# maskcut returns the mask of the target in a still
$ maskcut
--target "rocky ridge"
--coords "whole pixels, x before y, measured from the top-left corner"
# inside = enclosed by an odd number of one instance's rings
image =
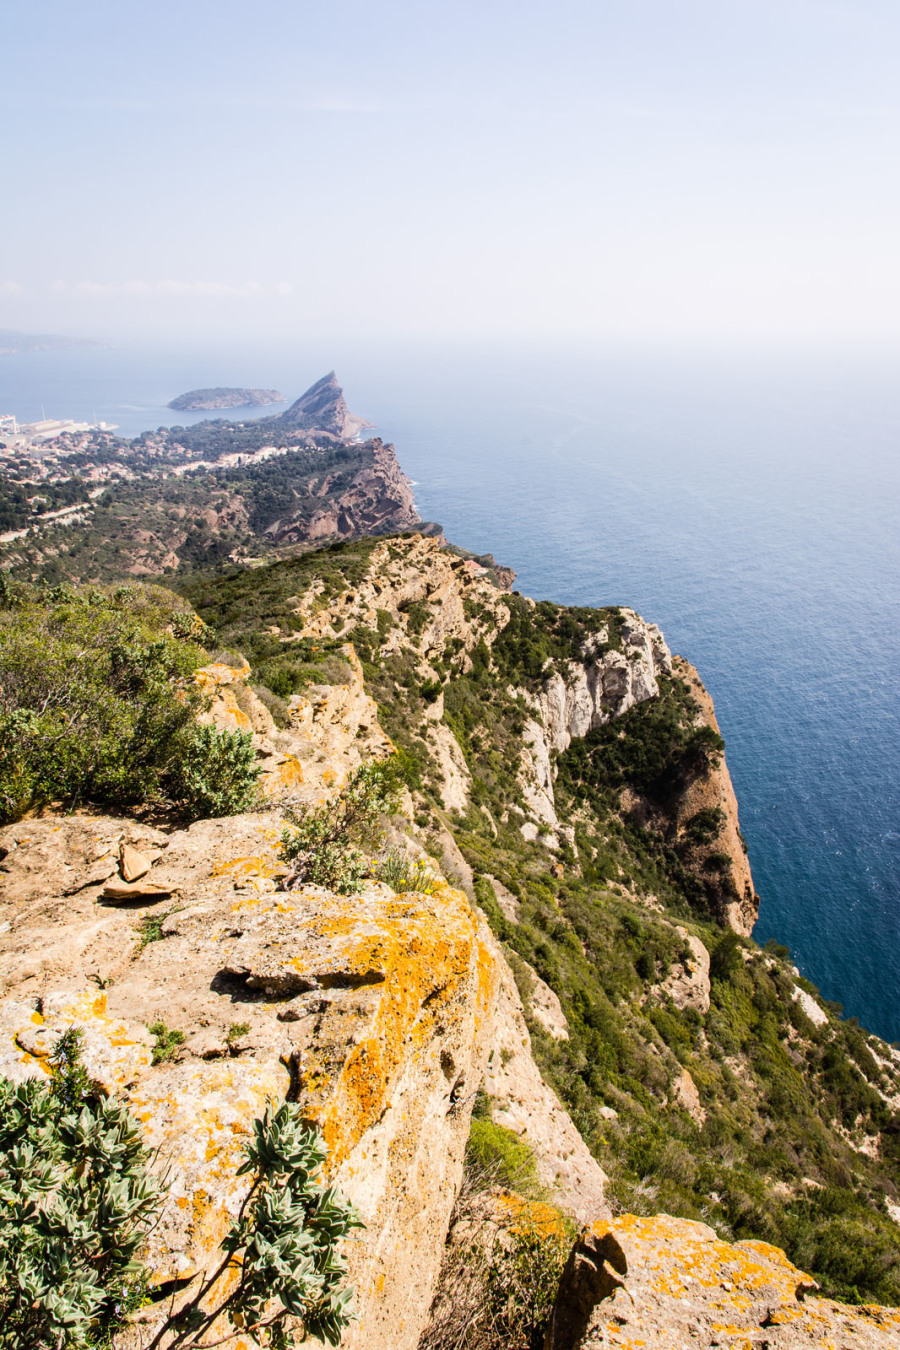
[[[241,423],[219,420],[145,433],[129,442],[100,431],[61,437],[42,445],[39,456],[6,462],[0,493],[0,565],[22,580],[85,582],[166,575],[208,564],[259,562],[337,540],[411,529],[440,530],[420,521],[408,477],[401,471],[394,448],[376,438],[362,442],[359,433],[370,425],[350,412],[333,374],[318,382],[282,415]],[[278,392],[239,390],[236,396]]]
[[[315,383],[280,416],[283,422],[313,430],[323,430],[341,439],[352,439],[362,431],[371,427],[371,423],[350,413],[334,370]]]

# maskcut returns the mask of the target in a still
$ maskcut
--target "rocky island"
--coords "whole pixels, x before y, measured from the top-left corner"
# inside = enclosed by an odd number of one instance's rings
[[[201,411],[260,406],[284,402],[284,397],[279,391],[271,389],[261,389],[218,387],[190,391],[175,398],[167,405],[170,409],[181,411]]]
[[[758,902],[715,710],[696,669],[671,651],[660,629],[626,606],[570,607],[516,593],[512,571],[421,532],[394,450],[376,439],[358,447],[339,385],[329,374],[268,427],[307,467],[248,488],[270,460],[220,467],[252,447],[224,423],[207,423],[172,482],[197,489],[206,531],[176,512],[193,498],[168,495],[151,528],[168,529],[177,566],[161,585],[158,553],[145,541],[150,581],[95,550],[80,585],[32,585],[59,577],[61,549],[0,572],[0,1186],[11,1200],[1,1215],[0,1323],[11,1345],[159,1350],[339,1344],[346,1350],[713,1350],[895,1349],[900,1342],[900,1050],[867,1033],[800,975],[785,947],[752,940]],[[111,1177],[97,1196],[82,1158],[96,1143]],[[230,558],[233,539],[260,547],[262,534],[279,545],[264,557]]]

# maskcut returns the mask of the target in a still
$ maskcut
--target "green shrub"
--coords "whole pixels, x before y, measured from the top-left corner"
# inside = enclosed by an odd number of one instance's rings
[[[169,1029],[162,1020],[158,1020],[148,1027],[155,1040],[152,1055],[153,1064],[165,1063],[173,1059],[178,1049],[186,1039],[185,1033],[177,1029]]]
[[[342,790],[322,805],[291,807],[285,811],[288,822],[282,833],[282,857],[293,865],[285,884],[287,888],[306,883],[321,885],[343,894],[351,893],[372,869],[371,859],[360,846],[366,845],[369,850],[377,846],[381,816],[396,809],[399,793],[399,773],[397,767],[390,760],[359,766]]]
[[[44,593],[25,587],[0,612],[0,821],[14,820],[30,808],[60,801],[67,810],[89,801],[118,809],[148,802],[177,807],[189,818],[240,811],[249,803],[256,776],[248,737],[198,726],[195,721],[204,699],[191,677],[205,655],[193,642],[174,636],[172,630],[193,632],[197,625],[177,597],[157,586],[70,590],[63,588]]]
[[[191,819],[233,815],[248,810],[253,802],[260,770],[256,767],[251,732],[218,730],[211,726],[192,723],[183,729],[174,748],[169,769],[163,780],[163,786],[169,798]]]
[[[472,1118],[466,1153],[467,1167],[481,1169],[490,1180],[526,1195],[535,1193],[539,1190],[535,1155],[531,1147],[512,1131],[488,1119]]]
[[[147,1175],[148,1158],[137,1125],[122,1106],[94,1093],[78,1058],[80,1033],[71,1030],[59,1039],[52,1059],[56,1074],[50,1081],[31,1079],[18,1086],[0,1077],[0,1346],[3,1350],[77,1348],[96,1344],[143,1300],[146,1285],[134,1256],[154,1220],[160,1197],[159,1185]]]

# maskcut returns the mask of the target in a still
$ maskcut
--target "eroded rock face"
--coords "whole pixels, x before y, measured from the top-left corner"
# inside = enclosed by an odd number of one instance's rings
[[[665,981],[653,990],[654,995],[663,999],[670,998],[678,1010],[692,1009],[704,1015],[709,1011],[711,990],[710,979],[710,954],[702,941],[679,926],[676,930],[686,946],[681,959],[677,960]]]
[[[349,774],[365,760],[380,759],[392,751],[391,743],[379,726],[376,703],[365,690],[362,666],[352,644],[346,644],[341,650],[347,677],[345,683],[311,685],[305,693],[291,696],[289,726],[278,730],[268,709],[247,684],[251,671],[248,662],[236,668],[220,662],[201,668],[195,677],[209,700],[209,708],[197,719],[223,730],[239,730],[251,734],[261,774],[259,785],[264,797],[274,802],[289,799],[314,802],[343,785]]]
[[[672,670],[672,657],[658,627],[645,621],[632,610],[620,609],[622,650],[606,650],[610,632],[605,627],[596,634],[580,662],[570,661],[549,673],[538,696],[522,695],[538,715],[526,721],[519,778],[522,798],[533,818],[522,827],[526,838],[536,838],[540,827],[546,830],[551,847],[559,845],[560,825],[557,817],[554,791],[555,767],[553,755],[568,748],[574,738],[580,738],[628,711],[632,706],[659,695],[658,675]]]
[[[0,1071],[14,1078],[44,1073],[56,1036],[70,1024],[85,1027],[85,1067],[104,1090],[117,1092],[138,1119],[170,1182],[161,1218],[149,1241],[148,1256],[155,1284],[208,1269],[245,1193],[246,1179],[236,1177],[243,1141],[268,1101],[290,1097],[321,1124],[329,1146],[328,1171],[362,1212],[367,1228],[348,1251],[361,1319],[343,1339],[348,1350],[399,1350],[416,1344],[430,1304],[453,1202],[459,1185],[472,1100],[489,1052],[499,972],[493,943],[465,896],[445,885],[434,895],[398,895],[377,882],[346,898],[316,887],[278,893],[278,829],[269,813],[199,823],[166,839],[139,837],[142,846],[158,845],[150,874],[172,897],[164,903],[108,906],[101,899],[106,877],[94,878],[97,852],[116,867],[125,822],[82,817],[29,822],[0,832],[7,875],[20,889],[4,895],[0,919],[12,925],[0,938]],[[172,1060],[153,1065],[151,1024],[186,1033]],[[155,940],[141,942],[147,916],[157,916]],[[59,884],[78,888],[64,898]]]
[[[587,1214],[608,1212],[605,1196],[606,1177],[553,1091],[544,1082],[531,1053],[531,1043],[514,977],[505,962],[498,965],[499,988],[491,1040],[491,1051],[483,1084],[492,1104],[492,1120],[522,1137],[534,1150],[539,1178],[556,1204],[582,1222]]]
[[[645,621],[632,610],[622,608],[622,650],[603,650],[609,638],[608,629],[600,630],[580,662],[570,662],[550,675],[538,699],[539,709],[549,748],[558,751],[567,749],[573,738],[578,738],[620,716],[636,704],[659,694],[658,674],[671,671],[672,659],[659,627]]]
[[[746,850],[739,826],[737,799],[724,756],[719,756],[706,772],[694,777],[673,807],[671,835],[674,843],[680,840],[686,827],[701,812],[713,810],[721,812],[722,822],[720,833],[708,844],[693,848],[687,861],[711,892],[711,903],[727,924],[737,932],[747,935],[751,932],[758,913],[759,898],[756,894]],[[697,724],[707,726],[719,733],[712,700],[694,668],[678,657],[675,671],[686,680],[700,710]]]
[[[755,1350],[828,1350],[851,1345],[862,1350],[893,1350],[900,1342],[900,1310],[872,1306],[850,1307],[814,1295],[815,1281],[793,1266],[780,1250],[760,1241],[724,1242],[707,1225],[662,1215],[648,1219],[627,1215],[612,1222],[597,1221],[584,1229],[570,1254],[545,1342],[545,1350],[598,1350],[609,1347],[631,1350],[705,1350],[717,1346],[751,1347]]]

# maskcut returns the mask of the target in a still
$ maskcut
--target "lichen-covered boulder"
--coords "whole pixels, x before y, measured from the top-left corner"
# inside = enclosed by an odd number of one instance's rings
[[[647,1218],[625,1215],[613,1221],[601,1220],[583,1229],[569,1256],[545,1341],[545,1350],[692,1350],[726,1347],[739,1350],[832,1350],[851,1345],[859,1350],[894,1350],[900,1343],[900,1310],[873,1306],[851,1307],[815,1295],[816,1282],[792,1265],[781,1250],[760,1241],[724,1242],[707,1225],[664,1215]]]

